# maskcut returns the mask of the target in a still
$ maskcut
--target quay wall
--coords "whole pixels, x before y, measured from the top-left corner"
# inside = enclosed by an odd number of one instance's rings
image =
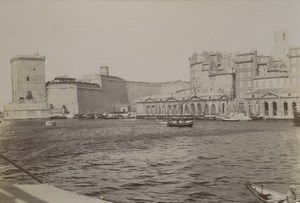
[[[48,118],[50,115],[50,105],[46,103],[33,103],[35,104],[29,103],[11,103],[9,104],[4,106],[4,119],[6,120],[25,119],[31,119]]]

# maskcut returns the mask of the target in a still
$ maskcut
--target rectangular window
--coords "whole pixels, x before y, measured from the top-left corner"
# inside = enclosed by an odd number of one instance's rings
[[[26,79],[26,81],[29,81],[29,76],[27,76]]]

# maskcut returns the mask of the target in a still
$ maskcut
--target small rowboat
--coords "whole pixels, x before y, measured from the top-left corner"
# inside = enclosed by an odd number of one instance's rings
[[[56,125],[55,121],[46,121],[45,124],[47,126],[55,126]]]
[[[168,121],[167,124],[168,127],[193,127],[193,121]]]
[[[246,188],[262,203],[287,203],[286,199],[286,195],[269,189],[264,188],[262,185],[256,185],[248,182],[248,183],[245,184]]]
[[[221,119],[222,121],[227,122],[236,122],[240,121],[240,119],[231,117],[225,117]]]

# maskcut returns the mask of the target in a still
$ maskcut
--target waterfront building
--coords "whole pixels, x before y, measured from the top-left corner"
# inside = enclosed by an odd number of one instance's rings
[[[177,91],[171,94],[164,94],[148,96],[143,97],[136,102],[136,107],[138,114],[151,115],[170,115],[189,114],[193,116],[227,114],[230,110],[234,108],[233,102],[232,102],[235,97],[235,90],[234,86],[235,82],[235,71],[234,54],[230,53],[210,52],[202,52],[201,54],[195,53],[189,58],[190,64],[190,83],[188,88],[188,83],[179,87]]]
[[[160,109],[165,108],[171,115],[177,107],[185,101],[186,104],[183,108],[183,113],[207,115],[224,114],[231,112],[236,112],[243,113],[247,115],[254,114],[258,114],[267,118],[272,118],[276,119],[283,118],[292,118],[294,109],[300,105],[300,47],[290,47],[288,40],[288,33],[285,29],[274,32],[274,50],[271,56],[258,55],[257,51],[253,50],[243,53],[202,52],[201,54],[195,53],[189,58],[190,64],[190,93],[194,93],[196,101],[186,101],[188,97],[188,91],[183,94],[169,96],[165,95],[142,97],[137,103],[137,110],[143,114],[154,114],[167,113]]]
[[[218,96],[202,96],[200,97],[196,95],[191,96],[185,92],[181,93],[180,92],[177,94],[172,96],[168,95],[159,95],[147,96],[139,99],[136,103],[136,108],[137,114],[142,115],[164,116],[179,115],[181,114],[186,115],[190,115],[198,117],[199,116],[211,115],[226,114],[230,105],[230,98],[224,95],[220,97]]]
[[[245,53],[237,54],[235,58],[236,67],[235,68],[235,74],[236,82],[235,86],[236,92],[236,99],[238,111],[241,112],[245,113],[245,105],[244,101],[246,97],[246,94],[252,91],[253,89],[253,77],[254,77],[257,65],[257,52],[255,51],[251,51],[247,53]]]
[[[44,118],[49,117],[50,106],[47,102],[46,98],[45,75],[45,56],[41,56],[37,54],[38,55],[21,55],[15,56],[10,60],[11,66],[12,97],[12,102],[4,106],[4,115],[5,119],[17,119],[40,118]]]
[[[51,103],[51,110],[53,115],[57,114],[62,115],[66,113],[74,115],[77,114],[82,114],[103,113],[104,111],[102,90],[99,85],[95,83],[83,82],[67,76],[60,76],[62,77],[57,77],[53,80],[46,83],[47,93],[47,100],[50,105]]]
[[[275,49],[272,56],[258,56],[258,61],[257,66],[253,80],[254,84],[253,91],[246,94],[245,100],[247,108],[247,114],[258,114],[265,117],[277,119],[280,118],[293,118],[293,112],[300,104],[300,47],[289,47],[286,52],[286,48],[288,45],[288,38],[287,31],[277,31],[275,34]]]
[[[203,113],[212,115],[219,114],[226,114],[232,107],[231,101],[235,99],[236,92],[235,91],[235,72],[234,53],[207,52],[203,52],[200,54],[194,53],[190,59],[189,57],[190,65],[190,81],[191,90],[195,92],[196,96],[200,98],[205,98],[205,102],[207,106],[208,111],[206,112],[202,109]]]

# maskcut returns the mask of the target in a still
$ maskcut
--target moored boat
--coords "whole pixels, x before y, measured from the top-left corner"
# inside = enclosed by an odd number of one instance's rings
[[[225,117],[220,119],[223,121],[228,122],[236,122],[240,121],[239,118],[229,117]]]
[[[286,199],[286,195],[269,189],[264,188],[262,185],[258,185],[247,182],[245,185],[248,190],[256,197],[259,202],[264,203],[287,203]]]
[[[56,122],[54,121],[46,121],[45,124],[47,126],[55,126],[56,124]]]
[[[250,117],[252,120],[263,120],[263,116],[261,116],[257,114],[251,114]]]
[[[161,124],[167,124],[168,121],[161,119],[156,119],[157,122]]]
[[[49,119],[66,119],[66,116],[62,115],[54,115],[49,117],[51,118]]]
[[[193,127],[193,121],[177,120],[178,121],[171,120],[173,121],[168,121],[167,124],[168,127]]]
[[[238,119],[240,120],[238,121],[248,121],[253,120],[248,116],[247,116],[244,114],[236,114],[232,117]]]

